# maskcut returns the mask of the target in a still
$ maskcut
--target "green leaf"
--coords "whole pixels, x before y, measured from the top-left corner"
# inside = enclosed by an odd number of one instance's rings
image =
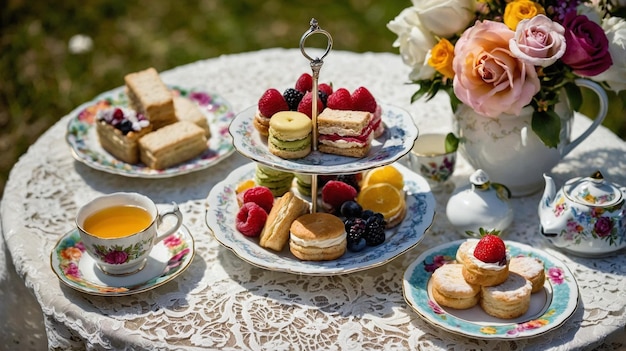
[[[532,116],[532,121],[531,123],[532,129],[547,147],[554,148],[558,146],[560,139],[560,134],[561,124],[559,116],[552,110],[547,111],[535,111]]]
[[[459,142],[459,140],[453,133],[449,133],[446,135],[445,142],[445,152],[448,153],[457,151]]]
[[[564,85],[564,86],[571,108],[575,111],[579,111],[582,105],[583,100],[582,95],[581,89],[576,84],[572,83],[568,83]]]

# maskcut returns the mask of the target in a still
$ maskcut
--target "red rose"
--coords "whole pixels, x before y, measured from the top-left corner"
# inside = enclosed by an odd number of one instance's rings
[[[575,11],[570,11],[565,16],[563,23],[565,39],[567,48],[561,59],[567,65],[571,67],[574,73],[583,76],[595,76],[607,70],[613,63],[609,50],[609,44],[608,39],[601,26],[594,22],[589,20],[585,15],[577,15]]]

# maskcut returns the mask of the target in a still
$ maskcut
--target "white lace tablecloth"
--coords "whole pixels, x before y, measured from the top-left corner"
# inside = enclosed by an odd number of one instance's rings
[[[68,117],[64,117],[45,133],[15,165],[8,180],[1,208],[3,235],[18,272],[35,295],[43,310],[50,349],[115,349],[120,350],[153,349],[203,350],[207,349],[296,350],[313,349],[336,350],[374,349],[405,350],[521,349],[562,350],[602,348],[606,350],[624,348],[626,337],[626,258],[623,253],[609,258],[587,259],[567,256],[548,248],[538,232],[537,204],[540,195],[512,199],[516,217],[507,238],[545,249],[565,262],[576,277],[580,289],[581,301],[577,310],[562,326],[539,337],[509,341],[471,339],[436,328],[419,317],[405,302],[402,292],[402,277],[406,268],[425,249],[460,238],[451,228],[445,216],[445,205],[449,194],[436,194],[437,211],[433,225],[420,245],[386,265],[352,274],[329,277],[310,277],[264,270],[246,263],[216,241],[205,223],[205,199],[211,188],[237,167],[250,161],[236,153],[211,169],[168,179],[134,179],[97,171],[73,160],[64,138]],[[196,240],[196,256],[187,270],[168,284],[141,294],[114,298],[87,295],[66,287],[58,281],[49,264],[50,252],[61,235],[71,230],[78,207],[98,195],[116,191],[139,191],[161,204],[177,201],[184,214],[184,222]],[[310,71],[309,63],[297,49],[272,49],[208,59],[161,73],[166,84],[182,83],[222,94],[237,112],[254,104],[266,88],[290,88],[301,73]],[[433,131],[448,132],[452,114],[445,97],[440,96],[430,102],[408,103],[416,85],[404,85],[408,72],[398,55],[383,53],[351,53],[334,50],[325,60],[319,80],[352,90],[361,85],[368,87],[379,101],[404,107],[413,115],[421,132]],[[606,177],[619,184],[626,184],[626,143],[605,128],[601,127],[551,171],[558,186],[571,177],[590,174],[600,168]],[[464,183],[472,170],[461,158],[454,179],[456,184]],[[577,115],[574,125],[574,135],[591,123],[589,119]]]

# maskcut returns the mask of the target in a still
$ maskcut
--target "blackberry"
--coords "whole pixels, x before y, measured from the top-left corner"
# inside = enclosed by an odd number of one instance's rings
[[[384,219],[381,220],[377,215],[373,215],[366,220],[365,227],[365,235],[363,236],[368,246],[376,246],[381,244],[385,241],[386,237],[385,228],[385,223]]]
[[[350,185],[355,188],[359,193],[360,189],[360,188],[358,180],[356,175],[354,174],[339,174],[341,175],[337,175],[336,180],[338,180]]]
[[[362,212],[362,208],[357,202],[353,201],[346,201],[341,205],[340,212],[342,216],[347,217],[360,217]]]
[[[289,110],[293,111],[297,111],[298,107],[298,106],[304,95],[304,93],[293,88],[289,88],[284,91],[283,96],[289,108]]]
[[[347,237],[347,248],[349,251],[356,252],[363,250],[366,247],[367,243],[366,239],[364,239],[364,235],[366,235],[366,223],[363,219],[356,217],[351,217],[344,222],[346,227]]]
[[[325,107],[327,106],[328,94],[325,92],[321,90],[318,90],[318,95],[321,101],[322,101],[323,107]]]
[[[120,123],[116,125],[116,128],[120,130],[124,136],[125,135],[129,133],[129,132],[133,130],[132,124],[133,123],[128,120],[125,120]]]

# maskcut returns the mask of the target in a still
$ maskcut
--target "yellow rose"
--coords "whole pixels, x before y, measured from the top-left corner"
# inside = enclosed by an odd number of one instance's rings
[[[506,6],[503,19],[505,24],[512,30],[515,31],[518,23],[522,20],[531,18],[537,15],[541,14],[545,15],[545,11],[543,7],[539,4],[529,0],[516,0],[511,2]]]
[[[439,41],[431,50],[431,54],[428,60],[428,64],[446,77],[450,79],[454,78],[455,73],[454,72],[452,64],[454,56],[454,47],[448,40],[444,38]]]

